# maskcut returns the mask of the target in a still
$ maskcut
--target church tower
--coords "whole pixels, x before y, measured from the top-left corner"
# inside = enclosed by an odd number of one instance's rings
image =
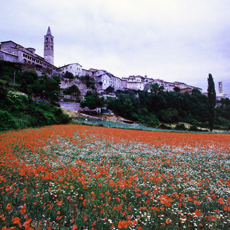
[[[218,82],[218,89],[220,94],[224,93],[223,92],[223,86],[222,82]]]
[[[51,64],[54,65],[54,38],[51,33],[50,27],[48,27],[47,33],[44,37],[44,59]]]

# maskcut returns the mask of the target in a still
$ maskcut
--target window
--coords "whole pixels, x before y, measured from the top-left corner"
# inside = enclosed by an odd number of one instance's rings
[[[45,49],[48,49],[48,47],[47,45]]]
[[[51,46],[51,50],[53,50],[53,46]]]
[[[46,42],[48,42],[48,37],[46,37]]]
[[[53,42],[53,38],[51,38],[51,42]]]

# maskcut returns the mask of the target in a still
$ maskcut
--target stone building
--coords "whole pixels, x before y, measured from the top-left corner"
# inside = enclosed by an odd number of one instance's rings
[[[91,68],[92,69],[86,70],[85,69],[82,73],[83,75],[87,75],[88,74],[89,76],[94,78],[95,82],[100,83],[101,81],[101,90],[103,91],[109,87],[110,86],[114,88],[114,90],[122,89],[122,83],[121,85],[122,80],[119,78],[110,73],[105,70],[99,70]]]
[[[127,82],[124,84],[123,82],[123,85],[126,85],[126,87],[124,88],[128,89],[143,90],[144,90],[145,83],[144,79],[145,81],[145,78],[139,75],[137,76],[130,76],[126,78],[124,77],[123,76],[122,80]]]
[[[44,37],[44,59],[51,64],[54,65],[54,38],[51,33],[50,27],[48,27],[47,33]]]
[[[59,67],[59,69],[64,75],[67,72],[69,72],[73,74],[75,76],[82,76],[82,66],[80,64],[76,63],[71,63],[73,64],[68,64],[61,67]]]
[[[97,90],[102,93],[110,86],[114,88],[115,91],[120,89],[121,90],[133,89],[138,90],[149,90],[152,83],[156,83],[160,86],[163,86],[165,91],[173,91],[174,87],[179,87],[182,92],[187,92],[191,93],[192,89],[196,88],[201,92],[201,88],[190,86],[184,83],[180,82],[167,82],[163,80],[159,79],[155,79],[149,78],[145,75],[144,77],[139,75],[126,77],[121,78],[117,77],[105,70],[101,70],[90,68],[89,70],[83,69],[81,65],[77,63],[68,64],[58,68],[54,66],[54,35],[53,37],[49,26],[47,32],[44,38],[44,57],[37,55],[34,48],[26,48],[12,41],[5,41],[1,42],[0,49],[0,60],[24,63],[24,68],[33,69],[39,73],[44,72],[48,72],[50,76],[55,73],[62,73],[71,72],[75,76],[84,76],[88,75],[93,78],[96,83]],[[63,88],[69,87],[72,82],[67,82],[67,80],[63,80],[62,85]],[[220,91],[220,96],[224,97],[223,91],[219,90]],[[82,92],[86,91],[85,87],[81,87]],[[82,84],[76,81],[74,84]],[[223,86],[219,83],[219,89]]]
[[[227,98],[227,93],[226,95],[223,91],[223,83],[222,82],[218,82],[218,93],[216,95],[216,99],[218,100],[222,100],[220,99],[224,98],[222,99]]]
[[[54,42],[53,38],[55,38],[51,35],[51,31],[49,26],[46,36],[45,34],[44,51],[44,57],[42,57],[35,53],[35,48],[26,48],[12,41],[5,41],[1,42],[0,49],[0,60],[4,60],[6,61],[24,63],[36,66],[42,68],[47,68],[56,71],[57,69],[58,68],[54,66],[53,60],[54,60],[53,56],[54,52],[54,48],[53,44]]]

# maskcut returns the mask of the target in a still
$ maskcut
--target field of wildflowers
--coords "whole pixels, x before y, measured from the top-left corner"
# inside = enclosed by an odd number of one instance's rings
[[[17,131],[0,132],[0,226],[2,230],[13,229],[225,229],[230,229],[230,134],[205,134],[156,132],[75,125],[57,125],[38,129],[29,129]]]

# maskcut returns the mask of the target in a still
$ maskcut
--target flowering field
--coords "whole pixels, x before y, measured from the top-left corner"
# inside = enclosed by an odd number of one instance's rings
[[[0,225],[2,230],[11,229],[225,229],[230,229],[230,134],[208,134],[174,133],[140,131],[75,125],[58,125],[36,129],[30,129],[19,131],[12,131],[0,133]]]

